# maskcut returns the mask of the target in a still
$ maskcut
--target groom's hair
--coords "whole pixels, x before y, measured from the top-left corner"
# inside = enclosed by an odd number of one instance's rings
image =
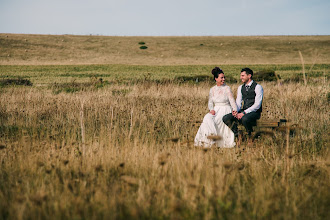
[[[214,77],[214,81],[217,77],[218,79],[219,74],[222,74],[220,73],[224,74],[223,70],[222,70],[218,67],[214,67],[216,68],[212,69],[212,73]]]
[[[252,79],[253,75],[253,71],[249,68],[244,68],[240,71],[243,72],[244,72],[245,70],[246,74],[250,74]]]

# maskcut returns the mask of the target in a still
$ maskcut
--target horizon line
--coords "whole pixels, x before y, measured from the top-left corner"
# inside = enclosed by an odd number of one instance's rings
[[[94,34],[50,34],[30,33],[0,33],[0,34],[19,35],[35,35],[54,36],[88,36],[117,37],[253,37],[272,36],[321,36],[330,36],[330,34],[269,34],[261,35],[263,34],[247,35],[114,35]]]

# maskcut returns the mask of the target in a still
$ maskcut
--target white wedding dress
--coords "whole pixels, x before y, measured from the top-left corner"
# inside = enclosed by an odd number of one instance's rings
[[[214,145],[218,147],[230,148],[235,146],[234,138],[234,134],[230,128],[222,121],[223,116],[229,113],[233,110],[237,111],[236,103],[232,93],[230,87],[225,84],[219,86],[215,86],[210,89],[208,105],[209,110],[215,110],[215,115],[208,113],[206,114],[200,127],[196,135],[194,142],[194,146],[210,147]],[[220,136],[220,140],[210,139],[209,140],[208,136]]]

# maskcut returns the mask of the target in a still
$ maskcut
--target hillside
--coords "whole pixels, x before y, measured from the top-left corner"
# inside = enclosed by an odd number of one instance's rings
[[[0,34],[0,65],[37,65],[52,64],[56,65],[63,64],[130,64],[153,65],[180,65],[239,64],[297,64],[301,63],[298,51],[301,51],[306,63],[330,63],[330,36],[242,36],[178,37],[130,37],[108,36],[83,36],[61,35],[34,35],[12,34]],[[140,46],[147,46],[147,49],[140,49]]]

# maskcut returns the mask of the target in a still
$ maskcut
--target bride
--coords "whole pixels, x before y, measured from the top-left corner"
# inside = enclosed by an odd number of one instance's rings
[[[210,112],[206,114],[200,127],[196,135],[194,142],[194,146],[210,147],[214,145],[218,147],[222,147],[229,148],[235,146],[234,138],[234,134],[230,128],[225,124],[223,123],[222,118],[225,115],[233,111],[237,111],[237,107],[230,87],[225,84],[225,78],[224,73],[219,67],[215,67],[212,71],[216,85],[210,89],[209,96],[208,107]],[[212,139],[213,138],[209,136],[220,136]]]

